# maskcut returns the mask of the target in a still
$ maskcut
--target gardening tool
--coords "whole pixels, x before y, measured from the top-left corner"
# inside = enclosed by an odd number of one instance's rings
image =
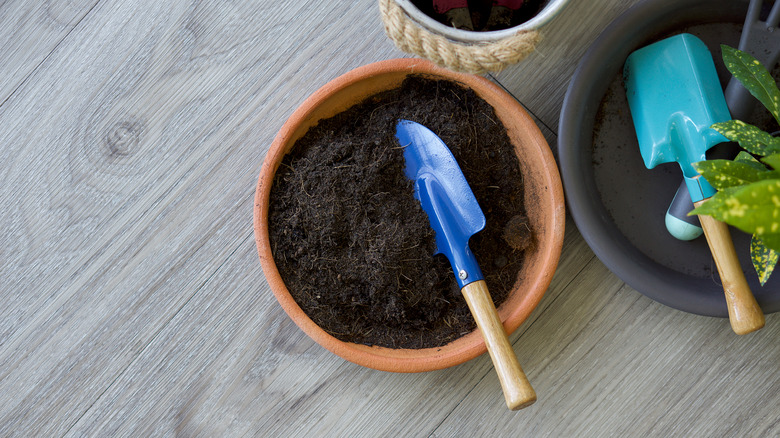
[[[443,254],[449,259],[459,286],[482,335],[498,375],[508,407],[513,410],[528,406],[536,400],[536,394],[522,370],[499,317],[476,259],[468,245],[469,237],[485,228],[485,217],[476,200],[452,153],[443,141],[427,127],[413,121],[401,120],[396,124],[396,138],[404,150],[406,176],[414,182],[414,195],[428,216],[431,226],[435,232],[436,254]]]
[[[751,0],[743,27],[738,48],[752,55],[770,71],[780,58],[780,31],[777,27],[780,22],[780,1],[774,1],[766,21],[759,21],[763,0]],[[739,81],[732,77],[725,91],[726,100],[733,119],[744,120],[750,115],[757,101],[747,89],[743,87]]]
[[[765,22],[760,20],[760,16],[763,0],[751,0],[749,5],[738,46],[739,50],[749,53],[771,71],[780,57],[780,31],[777,27],[780,21],[780,2],[775,0]],[[672,235],[681,240],[693,240],[703,233],[696,219],[686,214],[694,208],[688,197],[686,186],[682,183],[667,211],[665,220],[667,228]],[[724,93],[732,118],[738,120],[745,120],[750,116],[757,101],[751,94],[739,81],[732,77],[729,82]],[[737,152],[737,148],[730,144],[725,144],[718,147],[716,155],[711,154],[711,158],[722,158],[731,159]]]
[[[625,87],[642,157],[647,168],[651,169],[660,163],[678,162],[694,205],[699,206],[715,193],[715,189],[693,169],[692,163],[705,160],[707,148],[728,140],[709,126],[715,123],[731,119],[710,53],[705,44],[692,34],[681,34],[660,41],[635,51],[628,57],[624,69]],[[732,328],[739,335],[760,329],[764,324],[764,316],[750,290],[736,255],[727,225],[708,216],[700,216],[699,218],[723,284]]]

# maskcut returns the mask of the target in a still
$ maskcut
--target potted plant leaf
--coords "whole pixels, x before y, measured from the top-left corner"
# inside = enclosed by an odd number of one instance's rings
[[[738,143],[743,150],[732,160],[710,160],[696,163],[695,168],[719,191],[712,199],[689,214],[693,215],[708,215],[752,234],[750,250],[752,262],[762,285],[766,283],[776,266],[780,249],[780,137],[775,137],[757,127],[739,120],[732,120],[712,125],[713,128],[730,140]],[[723,45],[722,50],[724,63],[733,76],[763,104],[780,125],[780,90],[766,68],[748,53]]]

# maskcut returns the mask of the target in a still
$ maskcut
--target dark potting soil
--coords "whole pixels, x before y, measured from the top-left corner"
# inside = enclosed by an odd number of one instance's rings
[[[517,26],[529,20],[535,16],[541,11],[544,0],[526,0],[520,8],[513,12],[509,26],[505,27],[494,27],[488,28],[487,23],[491,10],[493,2],[484,0],[468,0],[468,7],[474,28],[474,31],[494,31]],[[432,0],[412,0],[412,3],[422,12],[437,21],[445,25],[450,26],[446,16],[435,12]]]
[[[523,262],[523,250],[534,242],[525,218],[522,181],[518,161],[506,132],[490,105],[470,91],[452,82],[411,76],[397,89],[381,93],[311,128],[297,143],[278,168],[272,187],[269,226],[273,256],[281,275],[294,299],[311,319],[334,337],[348,342],[397,348],[421,348],[441,346],[475,329],[475,323],[458,288],[448,260],[442,255],[432,256],[435,249],[434,234],[418,201],[413,196],[413,183],[405,177],[403,151],[394,136],[398,118],[416,121],[432,129],[450,147],[486,216],[486,228],[471,238],[470,247],[478,259],[496,307],[502,303],[514,284]]]

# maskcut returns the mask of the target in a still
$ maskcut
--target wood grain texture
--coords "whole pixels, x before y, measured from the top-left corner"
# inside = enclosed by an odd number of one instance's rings
[[[590,45],[610,22],[638,1],[611,0],[575,1],[570,2],[542,31],[542,40],[536,47],[534,52],[520,64],[510,67],[495,76],[501,83],[532,111],[532,113],[554,132],[557,132],[561,105],[570,79],[582,57]]]
[[[741,335],[753,332],[764,327],[765,323],[765,317],[748,284],[736,253],[728,225],[710,216],[701,215],[699,219],[720,278],[722,282],[727,305],[730,323],[735,333]],[[697,208],[704,204],[708,199],[696,201],[693,205]]]
[[[34,430],[48,436],[68,429],[163,326],[251,232],[251,195],[264,151],[282,120],[275,111],[288,96],[292,108],[319,85],[308,79],[320,73],[307,65],[330,65],[334,76],[367,61],[347,56],[333,63],[334,52],[347,44],[331,31],[324,40],[330,51],[316,45],[293,50],[293,35],[315,33],[329,21],[334,28],[345,25],[346,7],[329,11],[288,8],[288,17],[277,16],[276,30],[302,15],[313,18],[304,29],[291,27],[288,32],[269,32],[267,17],[274,12],[265,6],[210,4],[148,5],[102,2],[40,68],[47,70],[26,83],[0,109],[0,117],[5,127],[0,138],[9,159],[3,161],[3,224],[10,244],[4,246],[2,274],[6,286],[2,310],[3,370],[0,379],[0,393],[16,395],[0,408],[1,430]],[[374,53],[373,47],[392,47],[379,35],[352,47]],[[293,95],[281,85],[297,73],[307,77]],[[63,81],[63,70],[72,75]],[[41,421],[49,415],[56,421]]]
[[[511,410],[518,410],[532,405],[537,399],[536,394],[521,367],[512,346],[509,342],[507,335],[484,280],[480,280],[468,284],[461,289],[462,294],[481,333],[501,386],[507,407]]]
[[[338,75],[369,62],[403,56],[384,35],[375,2],[250,2],[118,0],[24,2],[0,1],[0,194],[0,279],[0,436],[626,436],[779,436],[776,405],[780,404],[778,316],[767,315],[765,329],[742,337],[733,334],[726,320],[687,315],[644,298],[606,270],[569,220],[559,268],[542,302],[510,339],[538,395],[538,403],[517,413],[506,412],[497,378],[487,355],[450,369],[422,374],[393,374],[366,369],[344,361],[311,342],[284,314],[265,284],[254,246],[251,218],[253,192],[264,154],[284,120],[312,91]],[[554,143],[561,98],[577,60],[600,29],[632,2],[574,2],[550,24],[545,40],[530,59],[494,77],[536,115],[548,141]]]
[[[4,102],[28,77],[52,51],[96,4],[97,0],[78,2],[31,2],[23,0],[0,1],[0,21],[3,25],[0,29],[0,45],[3,57],[0,63],[0,103]]]
[[[594,259],[577,278],[579,285],[571,284],[519,340],[524,344],[516,350],[539,396],[535,404],[515,416],[499,413],[502,405],[489,397],[490,392],[498,389],[494,382],[483,380],[437,430],[434,436],[453,436],[463,424],[480,423],[486,436],[494,436],[513,431],[523,436],[773,436],[778,434],[776,407],[765,404],[768,399],[774,400],[780,385],[777,373],[778,350],[770,345],[778,335],[777,315],[767,316],[767,327],[744,338],[733,334],[727,321],[673,311],[640,295],[609,274],[598,261]]]

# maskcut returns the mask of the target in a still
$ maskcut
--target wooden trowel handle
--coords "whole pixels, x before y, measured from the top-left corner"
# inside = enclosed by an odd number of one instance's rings
[[[765,317],[750,289],[745,278],[743,270],[737,257],[731,236],[727,225],[709,216],[701,215],[699,217],[704,233],[717,267],[722,282],[727,303],[730,322],[734,332],[741,335],[761,329],[765,323]],[[706,199],[695,203],[696,208],[708,200]]]
[[[508,408],[512,410],[517,410],[532,405],[536,400],[536,394],[520,366],[488,291],[487,285],[483,279],[468,284],[462,288],[462,292],[480,331],[481,331],[491,358],[498,375]]]

